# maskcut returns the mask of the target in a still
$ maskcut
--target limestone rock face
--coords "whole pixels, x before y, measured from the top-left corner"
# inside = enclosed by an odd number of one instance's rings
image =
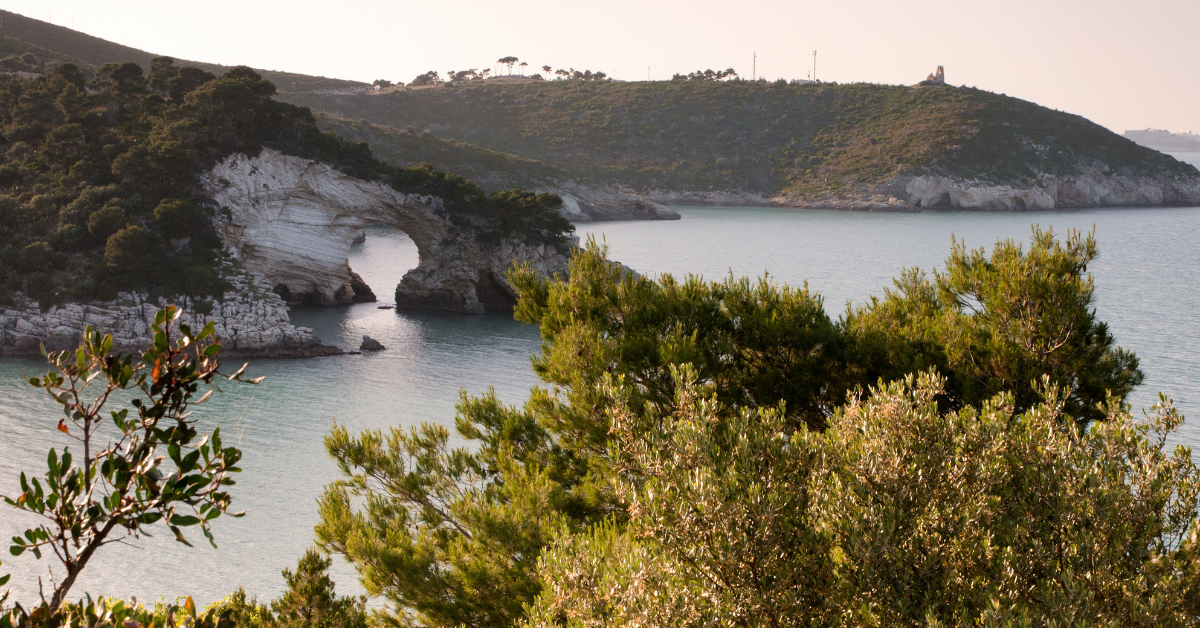
[[[157,310],[168,303],[165,299],[150,299],[144,294],[121,293],[114,302],[52,306],[43,312],[36,301],[18,295],[15,305],[0,309],[0,355],[38,355],[41,345],[52,351],[74,348],[80,341],[83,330],[89,326],[102,333],[113,335],[115,350],[127,352],[144,349],[152,343],[152,326]],[[235,287],[218,303],[207,302],[201,307],[190,301],[175,302],[185,309],[180,321],[198,330],[211,320],[217,338],[221,341],[222,355],[236,357],[309,357],[341,353],[339,349],[322,345],[311,329],[294,326],[290,323],[286,304],[261,277],[232,273],[227,270],[225,277]]]
[[[183,322],[197,329],[212,321],[224,355],[250,357],[307,357],[343,353],[339,348],[324,346],[311,329],[291,325],[288,313],[289,301],[328,304],[375,301],[375,294],[348,265],[349,248],[367,224],[389,224],[405,232],[416,243],[420,256],[419,266],[407,273],[396,290],[397,307],[471,313],[511,310],[516,295],[503,277],[514,263],[527,264],[543,276],[567,273],[568,252],[577,241],[561,248],[479,237],[454,230],[440,198],[401,194],[387,186],[350,177],[319,163],[265,149],[258,157],[230,156],[202,178],[206,192],[219,208],[215,222],[231,258],[219,272],[234,288],[217,301],[150,299],[147,295],[122,293],[114,302],[53,306],[43,311],[36,302],[17,293],[14,306],[0,308],[0,355],[37,355],[42,344],[53,351],[75,347],[87,325],[114,338],[114,347],[123,351],[142,349],[152,342],[151,324],[158,309],[170,301],[184,308]]]
[[[1183,205],[1200,203],[1200,180],[1142,176],[1110,172],[1094,167],[1076,174],[1064,176],[1041,175],[1036,184],[1027,187],[986,183],[936,175],[914,177],[906,183],[907,200],[915,207],[927,208],[934,207],[991,210],[1008,210],[1101,207]]]
[[[254,159],[241,154],[228,157],[203,178],[205,193],[219,205],[218,227],[223,239],[251,272],[263,275],[290,302],[324,304],[351,303],[356,298],[347,261],[351,246],[366,224],[390,224],[407,233],[423,253],[448,234],[450,223],[440,199],[401,194],[383,184],[359,180],[320,163],[267,149]]]
[[[470,313],[511,309],[516,296],[503,277],[514,262],[530,264],[540,275],[565,274],[569,249],[504,240],[494,241],[455,229],[440,198],[403,194],[384,184],[356,179],[323,164],[265,149],[258,157],[230,156],[202,179],[207,193],[219,206],[218,227],[226,244],[251,273],[262,275],[287,301],[332,304],[369,300],[370,289],[348,268],[349,249],[366,224],[388,224],[406,233],[417,245],[420,265],[408,272],[395,290],[398,309],[426,309]]]
[[[398,309],[436,310],[480,314],[490,311],[511,311],[515,303],[515,292],[503,277],[514,264],[529,265],[540,277],[567,276],[569,256],[566,250],[561,251],[552,245],[530,245],[509,240],[486,246],[472,240],[464,238],[439,247],[438,256],[422,257],[420,265],[406,274],[396,290],[396,304]],[[567,249],[577,245],[579,239],[575,238]]]
[[[562,182],[552,189],[547,190],[558,194],[563,200],[562,216],[573,222],[582,222],[604,220],[678,220],[681,216],[676,212],[653,200],[635,194],[584,185],[573,182]]]
[[[1082,167],[1072,175],[1040,175],[1030,184],[996,183],[938,174],[899,177],[858,192],[820,198],[772,197],[732,192],[683,192],[657,191],[647,194],[648,198],[671,204],[767,206],[864,211],[916,211],[926,209],[959,209],[1001,211],[1010,210],[1103,207],[1187,206],[1200,204],[1200,179],[1144,176],[1110,171],[1102,166]]]

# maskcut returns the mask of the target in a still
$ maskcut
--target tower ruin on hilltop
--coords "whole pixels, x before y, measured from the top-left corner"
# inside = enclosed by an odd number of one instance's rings
[[[927,85],[941,86],[945,85],[944,70],[943,66],[939,65],[935,73],[928,75],[927,79],[922,83]]]

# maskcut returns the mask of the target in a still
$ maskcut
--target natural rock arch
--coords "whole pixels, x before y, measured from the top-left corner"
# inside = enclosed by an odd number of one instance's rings
[[[427,309],[472,313],[511,308],[515,294],[502,277],[514,262],[527,263],[542,275],[566,274],[567,257],[553,247],[502,240],[493,245],[482,245],[474,236],[455,230],[440,198],[399,193],[386,184],[353,178],[325,164],[268,150],[255,157],[236,155],[228,157],[204,176],[205,193],[219,206],[218,223],[224,242],[251,273],[263,275],[288,301],[333,304],[353,302],[364,286],[347,264],[352,243],[366,224],[388,224],[406,233],[417,246],[420,264],[405,275],[395,292],[398,308]]]

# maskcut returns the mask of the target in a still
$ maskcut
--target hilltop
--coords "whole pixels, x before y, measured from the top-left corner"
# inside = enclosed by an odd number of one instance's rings
[[[518,85],[493,84],[360,94],[284,94],[281,98],[333,116],[402,128],[537,160],[573,171],[603,185],[635,191],[657,200],[685,202],[758,199],[775,204],[832,204],[848,199],[873,205],[956,203],[950,190],[931,199],[913,198],[944,184],[987,189],[1013,206],[1041,206],[1047,193],[1059,203],[1144,204],[1195,202],[1189,195],[1200,195],[1200,174],[1195,168],[1122,137],[1079,116],[1051,110],[1026,101],[973,88],[860,84],[787,84],[740,81],[621,82],[535,81]]]
[[[0,31],[0,57],[15,56],[31,53],[50,67],[63,63],[73,63],[89,73],[105,63],[135,62],[144,68],[149,68],[151,59],[159,55],[102,39],[62,26],[23,16],[14,12],[0,10],[4,26]],[[365,90],[371,86],[360,82],[260,69],[255,69],[261,76],[275,85],[280,92],[326,90],[344,91],[356,89]],[[225,73],[231,67],[197,61],[177,60],[177,65],[197,67],[218,75]]]
[[[488,190],[515,184],[581,196],[579,217],[663,217],[664,210],[654,203],[759,204],[857,209],[903,209],[946,206],[982,209],[1011,209],[1126,205],[1200,204],[1200,174],[1196,168],[1116,134],[1084,118],[985,90],[924,83],[918,86],[690,80],[647,82],[494,79],[372,91],[363,83],[260,70],[259,74],[277,86],[279,99],[323,114],[322,127],[382,146],[383,157],[400,165],[415,165],[417,159],[475,178]],[[103,64],[133,60],[146,69],[155,55],[7,12],[0,40],[10,72],[23,69],[16,53],[31,52],[43,68],[70,61],[89,71]],[[179,63],[221,74],[222,66],[186,61]]]
[[[1142,145],[1159,151],[1186,152],[1200,152],[1200,135],[1191,133],[1173,133],[1167,130],[1153,129],[1146,129],[1142,130],[1126,130],[1124,136]]]

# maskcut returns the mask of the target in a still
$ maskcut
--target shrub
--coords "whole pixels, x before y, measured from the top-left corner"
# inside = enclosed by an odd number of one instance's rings
[[[88,248],[95,243],[85,228],[77,224],[61,224],[49,238],[49,242],[55,250],[66,252],[80,251]]]
[[[47,242],[39,241],[28,245],[21,250],[18,259],[18,267],[21,271],[26,272],[45,271],[50,269],[55,265],[56,257],[54,250]]]
[[[222,447],[219,430],[200,438],[189,406],[207,400],[213,390],[196,399],[201,385],[211,385],[218,374],[218,351],[211,322],[197,333],[177,323],[182,311],[172,305],[157,312],[152,327],[156,342],[141,355],[112,353],[113,339],[86,328],[78,350],[48,354],[51,369],[42,377],[28,378],[28,384],[42,389],[64,407],[55,429],[81,445],[78,451],[50,449],[43,478],[20,475],[20,495],[2,496],[5,503],[43,522],[14,537],[9,551],[16,556],[28,551],[40,560],[47,549],[62,567],[52,582],[52,596],[40,615],[49,625],[54,616],[75,612],[62,606],[77,577],[102,546],[146,534],[149,527],[160,522],[182,543],[187,543],[181,528],[196,525],[215,547],[210,522],[226,513],[232,499],[226,491],[242,453],[235,447]],[[106,405],[118,398],[132,398],[131,408],[106,412]],[[170,460],[168,474],[157,469],[165,460]],[[244,368],[226,378],[241,381]],[[195,615],[195,607],[188,599],[189,612]],[[69,620],[51,625],[74,625]]]
[[[127,222],[125,211],[121,206],[115,203],[109,203],[89,216],[87,222],[88,231],[97,242],[105,242],[114,234],[126,226]]]
[[[54,283],[49,273],[39,271],[30,273],[22,284],[22,291],[31,297],[39,301],[43,301],[54,294]]]
[[[105,261],[109,270],[117,274],[134,275],[147,272],[161,255],[162,242],[159,236],[136,225],[119,230],[108,238],[105,247]]]
[[[338,426],[325,442],[345,476],[322,495],[318,542],[357,564],[369,592],[388,597],[399,616],[437,625],[507,626],[518,620],[547,583],[545,621],[578,618],[581,627],[645,621],[647,625],[768,625],[766,609],[781,622],[862,624],[891,625],[918,606],[940,622],[952,591],[967,602],[967,625],[984,613],[971,605],[1013,602],[1039,614],[1032,597],[1010,593],[1037,579],[1011,580],[995,598],[984,586],[1012,569],[1046,570],[1054,562],[1031,544],[1037,534],[1053,534],[1054,543],[1087,546],[1093,522],[1120,545],[1091,556],[1131,583],[1126,594],[1092,574],[1096,589],[1063,572],[1045,573],[1040,583],[1093,593],[1097,602],[1067,601],[1046,611],[1061,624],[1069,609],[1105,608],[1121,624],[1142,600],[1177,610],[1186,557],[1166,559],[1166,549],[1194,524],[1196,476],[1188,455],[1164,453],[1162,438],[1131,441],[1139,431],[1119,405],[1140,378],[1135,357],[1117,347],[1091,308],[1091,283],[1083,266],[1096,253],[1091,239],[1074,233],[1064,244],[1036,230],[1030,252],[1005,242],[987,259],[956,248],[944,271],[948,293],[943,309],[923,308],[931,285],[864,308],[852,320],[831,321],[818,294],[767,281],[640,278],[611,262],[594,242],[573,257],[568,278],[540,280],[526,267],[508,275],[519,294],[516,317],[539,326],[545,344],[533,367],[543,382],[522,408],[505,406],[492,395],[462,399],[456,420],[457,433],[475,444],[452,450],[449,430],[435,424],[356,436]],[[987,564],[950,560],[984,545],[986,538],[1003,539],[1020,558],[987,555]],[[1026,373],[1039,384],[1013,379],[977,385],[980,364],[954,356],[985,355],[988,373]],[[886,577],[926,598],[870,599]],[[952,307],[954,290],[983,296],[974,315]],[[867,414],[854,404],[872,384],[886,392]],[[928,315],[867,328],[866,319],[886,320],[891,309]],[[563,548],[559,562],[534,569],[555,536]],[[853,508],[840,492],[855,489],[881,503]],[[911,412],[883,413],[918,391],[923,404]],[[1021,298],[1053,300],[1061,308],[1012,307]],[[1092,456],[1108,475],[1073,476]],[[1169,432],[1178,416],[1164,408],[1163,421],[1149,431]],[[881,575],[853,570],[879,555]],[[1135,513],[1139,530],[1117,528],[1124,513]],[[954,545],[953,555],[929,554],[935,541]],[[1097,399],[1093,381],[1120,383]],[[1072,556],[1068,566],[1080,575],[1088,558]],[[851,460],[869,444],[875,451],[871,460]],[[1156,466],[1143,491],[1142,463]],[[1034,467],[1038,452],[1062,458]],[[1140,460],[1121,467],[1121,458],[1145,450]],[[609,617],[606,610],[620,603],[629,613]],[[1105,520],[1084,515],[1112,505]],[[914,372],[927,373],[919,385],[904,379]],[[940,331],[913,339],[926,324]],[[903,572],[920,562],[919,578]]]
[[[282,628],[367,628],[366,597],[341,597],[335,594],[334,584],[327,573],[332,561],[310,548],[299,560],[295,571],[283,569],[283,575],[288,587],[284,594],[270,605],[275,617],[273,625]]]
[[[698,392],[694,369],[676,369],[681,385],[672,409],[662,413],[627,406],[630,392],[622,382],[606,388],[619,409],[612,414],[619,493],[629,507],[630,525],[622,530],[605,524],[584,535],[564,536],[539,564],[546,586],[533,610],[529,626],[557,626],[562,616],[579,626],[673,626],[696,625],[807,626],[1078,625],[1083,617],[1097,625],[1191,626],[1200,618],[1195,596],[1200,474],[1187,448],[1165,446],[1183,420],[1165,398],[1139,423],[1115,399],[1106,407],[1107,420],[1084,432],[1063,416],[1063,391],[1049,391],[1047,402],[1016,414],[1011,394],[1001,394],[978,407],[946,413],[937,407],[946,381],[930,373],[883,385],[838,411],[825,433],[790,429],[777,410],[733,411]]]
[[[208,214],[194,201],[170,198],[162,201],[155,207],[153,214],[163,234],[170,239],[187,237],[207,227]]]

